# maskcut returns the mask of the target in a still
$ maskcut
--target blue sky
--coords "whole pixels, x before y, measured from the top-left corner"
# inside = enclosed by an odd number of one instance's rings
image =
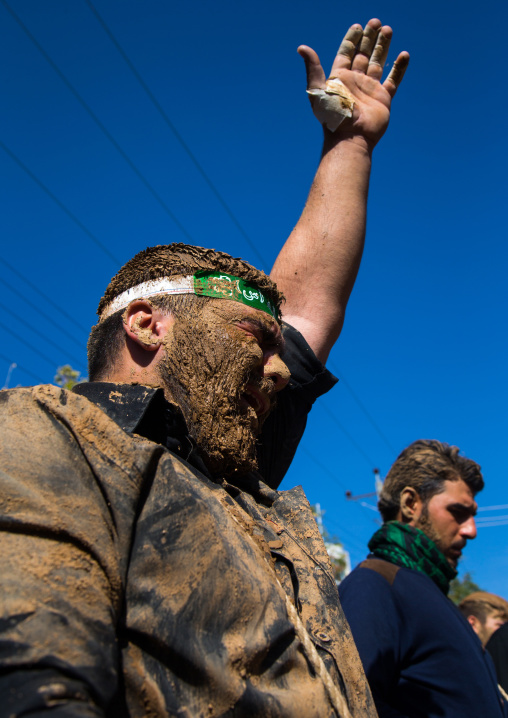
[[[367,540],[377,527],[374,500],[346,501],[345,490],[361,495],[374,490],[373,467],[385,474],[401,449],[416,438],[435,438],[455,444],[482,465],[487,486],[479,497],[480,507],[507,506],[480,512],[480,521],[508,515],[505,449],[507,433],[506,330],[506,126],[507,102],[503,29],[508,23],[508,7],[502,2],[358,2],[263,0],[253,5],[234,1],[171,3],[161,0],[94,0],[94,6],[166,115],[164,120],[85,0],[0,0],[2,122],[0,176],[2,197],[0,273],[3,340],[0,347],[0,378],[3,384],[11,361],[17,363],[9,385],[52,381],[57,366],[66,363],[85,372],[85,343],[101,293],[120,264],[148,245],[180,240],[218,248],[243,257],[267,271],[298,218],[319,159],[322,134],[306,99],[303,63],[295,51],[302,42],[316,48],[327,71],[347,26],[376,16],[395,29],[388,64],[404,49],[411,51],[410,68],[394,102],[391,126],[375,152],[370,195],[366,251],[342,334],[330,358],[330,366],[343,380],[313,411],[304,441],[281,488],[302,484],[312,503],[320,502],[328,530],[342,538],[355,564],[365,556]],[[461,566],[484,588],[508,597],[508,520],[480,528],[478,538],[467,547]],[[206,182],[185,147],[211,181]]]

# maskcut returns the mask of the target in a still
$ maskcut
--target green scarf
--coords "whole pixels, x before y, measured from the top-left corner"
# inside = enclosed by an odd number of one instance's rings
[[[450,581],[457,576],[457,571],[451,567],[446,558],[433,541],[427,537],[423,531],[397,521],[392,521],[383,525],[372,537],[368,545],[371,552],[375,557],[386,560],[393,564],[415,570],[426,575],[447,595]]]

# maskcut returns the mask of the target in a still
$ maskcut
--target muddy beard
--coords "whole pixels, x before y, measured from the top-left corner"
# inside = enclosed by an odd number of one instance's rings
[[[179,406],[184,416],[190,436],[196,443],[204,462],[211,473],[229,478],[234,474],[244,474],[257,468],[256,447],[256,435],[259,429],[257,416],[253,409],[242,404],[241,395],[259,360],[245,343],[234,342],[226,332],[221,332],[201,321],[198,315],[195,319],[176,321],[166,346],[166,354],[159,367],[162,383],[168,389],[172,401]],[[257,378],[258,384],[265,382]]]

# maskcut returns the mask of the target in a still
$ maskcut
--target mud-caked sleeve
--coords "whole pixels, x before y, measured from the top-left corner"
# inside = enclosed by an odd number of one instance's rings
[[[400,646],[401,616],[393,596],[389,582],[377,572],[366,568],[356,568],[339,586],[340,601],[351,629],[380,718],[404,718],[404,715],[391,705],[400,676]]]
[[[284,322],[283,327],[285,346],[282,356],[292,375],[288,384],[277,396],[277,405],[264,424],[258,444],[258,458],[259,470],[265,483],[275,489],[280,485],[293,459],[305,429],[308,415],[316,399],[331,389],[338,381],[317,358],[300,332]]]
[[[104,491],[83,455],[72,429],[56,417],[48,407],[35,400],[29,389],[0,393],[0,717],[47,718],[51,716],[117,716],[115,704],[119,681],[120,663],[115,630],[121,599],[120,579],[115,556],[115,524]]]

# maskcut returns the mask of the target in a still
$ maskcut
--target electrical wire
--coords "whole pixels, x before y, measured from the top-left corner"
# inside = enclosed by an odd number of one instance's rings
[[[165,123],[174,135],[220,204],[242,236],[244,238],[263,266],[267,267],[266,260],[259,251],[256,245],[245,230],[200,163],[154,95],[104,20],[90,0],[84,0],[104,30],[119,53]]]
[[[47,53],[5,0],[0,0],[27,36],[73,95],[81,105],[121,156],[167,214],[186,238],[192,242],[195,241],[190,234],[158,193],[99,119],[67,78]]]
[[[88,335],[89,331],[76,321],[76,319],[64,310],[26,277],[8,262],[4,258],[0,257],[0,262],[30,287],[34,291],[51,305],[55,309],[59,312],[69,321],[79,329],[86,335]]]
[[[350,384],[346,379],[343,373],[339,371],[333,363],[329,363],[329,367],[332,369],[333,373],[337,375],[348,390],[357,404],[386,445],[395,456],[397,456],[399,452],[394,448],[386,436],[372,416],[355,392]]]
[[[80,222],[80,221],[56,196],[20,159],[16,154],[12,151],[0,140],[0,146],[9,157],[29,176],[59,207],[110,259],[114,262],[116,266],[121,265],[120,260],[112,254],[102,242]],[[5,0],[0,0],[1,3]]]
[[[86,3],[148,97],[168,127],[174,135],[193,163],[219,202],[256,255],[265,267],[267,263],[222,196],[196,157],[156,98],[111,30],[90,0],[85,0]],[[341,379],[371,424],[394,455],[398,454],[373,418],[347,381],[342,373],[340,373]],[[336,419],[341,429],[365,457],[364,452]],[[371,462],[371,466],[375,465]]]
[[[299,451],[307,455],[321,470],[321,471],[327,475],[338,485],[346,492],[347,490],[345,486],[328,467],[321,462],[316,456],[305,447],[305,445],[300,444]],[[368,515],[365,508],[361,504],[357,504],[364,512]],[[373,517],[369,516],[369,520]]]
[[[323,522],[327,525],[331,525],[335,527],[338,532],[339,530],[338,538],[341,538],[340,534],[345,534],[350,536],[348,540],[352,542],[352,545],[356,544],[356,550],[366,552],[366,545],[362,541],[360,537],[354,534],[348,529],[334,519],[327,518],[325,521],[323,518]],[[328,513],[326,510],[324,514]]]
[[[49,363],[53,368],[58,368],[59,364],[35,347],[32,341],[29,345],[31,350],[35,353],[40,357]],[[23,339],[14,334],[12,328],[0,322],[0,326],[4,331],[6,336],[10,338],[14,338],[25,345],[27,344]]]
[[[347,491],[346,487],[342,483],[330,469],[316,458],[314,454],[307,449],[304,444],[300,444],[299,450],[306,455],[326,474],[341,488],[346,492]]]
[[[82,349],[84,345],[73,336],[65,329],[54,321],[54,320],[39,307],[34,304],[23,294],[0,276],[0,282],[4,285],[35,311],[37,312],[69,339]],[[11,311],[11,308],[6,311]]]
[[[31,322],[28,332],[31,336],[32,333],[38,336],[59,352],[62,352],[62,346],[53,341],[45,334],[41,332],[35,327],[33,322]],[[76,357],[67,351],[65,352],[67,357],[73,360],[76,364],[82,368],[84,367],[82,360]],[[0,302],[0,307],[3,308],[6,312],[10,313],[11,311],[7,306]],[[13,329],[11,326],[10,333],[11,337]]]
[[[355,440],[347,430],[343,426],[338,419],[334,413],[323,400],[320,403],[321,408],[325,410],[332,420],[339,428],[349,440],[357,450],[366,460],[371,468],[377,465],[372,459]]]
[[[237,228],[261,261],[266,266],[266,261],[235,216],[203,168],[153,94],[90,0],[84,0],[90,9],[165,122],[179,142]],[[192,241],[194,240],[174,214],[92,110],[76,89],[5,0],[0,0],[16,22],[80,104],[158,202],[185,236]],[[0,142],[2,148],[54,201],[106,255],[117,264],[121,263],[80,221],[4,143]],[[325,410],[340,429],[372,467],[375,463],[353,438],[330,409],[323,404]],[[343,381],[362,410],[392,451],[396,453],[348,382],[342,377]]]
[[[196,157],[156,98],[103,18],[90,0],[84,0],[88,6],[141,86],[168,127],[172,132],[191,160],[219,202],[256,255],[266,267],[266,262],[251,239],[209,177]],[[398,454],[387,438],[345,378],[342,373],[336,372],[350,392],[356,402],[384,442],[394,455]],[[341,427],[350,440],[359,448],[350,435]],[[360,449],[361,453],[365,456],[367,455]]]

